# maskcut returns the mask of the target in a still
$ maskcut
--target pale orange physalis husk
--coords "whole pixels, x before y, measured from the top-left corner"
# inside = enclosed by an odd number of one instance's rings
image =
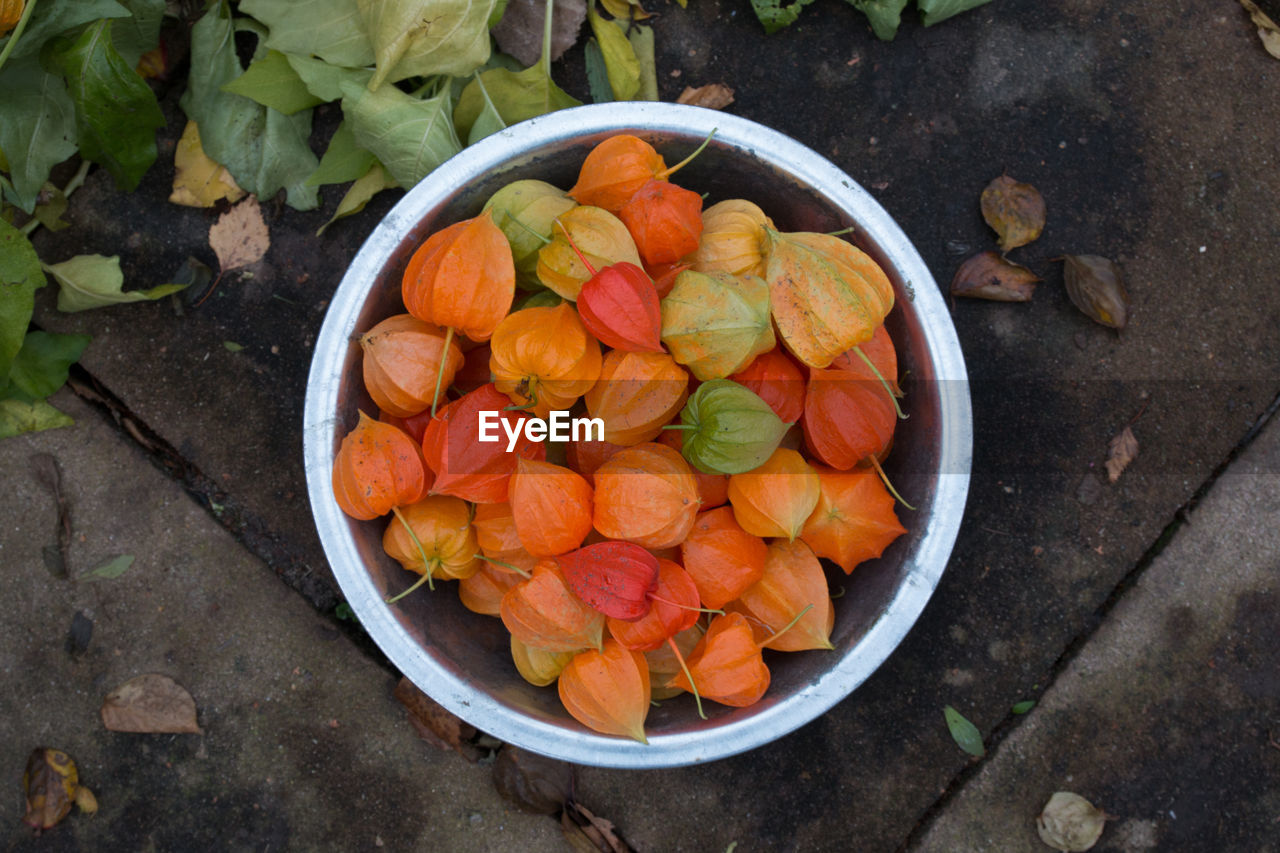
[[[496,388],[525,410],[545,419],[552,410],[567,411],[599,378],[602,360],[599,344],[585,328],[571,304],[563,302],[554,307],[533,307],[514,312],[498,323],[491,340],[490,370]]]
[[[783,651],[797,651],[813,649],[832,649],[830,638],[834,614],[825,574],[818,559],[804,542],[775,540],[769,546],[763,575],[732,607],[747,613],[758,643],[783,630],[799,613],[805,612],[796,623],[773,639],[763,643],[763,647]]]
[[[729,486],[729,501],[738,524],[749,533],[766,538],[783,537],[794,541],[818,502],[820,487],[818,475],[797,451],[779,447],[763,465],[746,473],[731,476]]]
[[[734,275],[755,275],[763,277],[765,273],[764,251],[766,227],[773,228],[774,224],[755,203],[741,199],[732,199],[718,202],[702,212],[703,227],[698,249],[687,258],[694,270],[707,273],[722,272]]]
[[[407,314],[398,314],[383,320],[358,339],[363,352],[362,369],[365,388],[381,410],[396,417],[407,418],[423,411],[431,405],[438,377],[442,388],[448,388],[464,362],[464,355],[454,342],[446,343],[446,331]],[[441,373],[442,355],[446,364]]]
[[[438,579],[459,579],[471,576],[480,569],[481,561],[475,558],[478,548],[470,520],[470,511],[465,501],[451,496],[432,495],[400,509],[398,517],[391,520],[384,532],[383,549],[407,570],[420,574],[430,571],[431,577]],[[405,528],[406,523],[418,539],[416,544]]]
[[[578,653],[559,675],[558,690],[562,703],[571,716],[592,730],[606,734],[626,736],[647,744],[644,727],[651,700],[651,687],[647,663],[643,654],[626,649],[614,640],[608,639],[600,651],[591,650]]]

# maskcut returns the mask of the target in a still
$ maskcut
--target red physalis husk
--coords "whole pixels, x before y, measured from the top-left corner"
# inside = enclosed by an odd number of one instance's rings
[[[751,618],[756,638],[764,647],[781,651],[799,651],[813,649],[832,649],[830,638],[834,615],[825,574],[818,559],[808,545],[801,541],[790,542],[775,540],[769,544],[764,573],[759,581],[744,592],[738,601],[728,606],[742,611]],[[781,630],[798,617],[798,621],[786,630]]]
[[[795,540],[818,500],[820,486],[817,474],[797,451],[779,447],[764,464],[749,472],[730,476],[729,498],[736,521],[748,532],[764,538],[781,537]]]
[[[594,487],[594,473],[601,465],[615,454],[625,449],[625,445],[613,444],[607,441],[591,439],[572,441],[565,447],[567,467],[584,476]]]
[[[659,298],[653,282],[643,269],[627,262],[621,262],[602,268],[583,284],[576,303],[582,323],[600,342],[615,349],[634,352],[662,352],[661,336],[661,315]]]
[[[689,574],[675,562],[665,559],[657,559],[658,571],[655,587],[646,595],[651,603],[647,613],[633,621],[610,617],[605,623],[610,635],[625,647],[637,651],[648,652],[665,645],[667,639],[692,626],[699,616],[700,601],[697,588]]]
[[[632,621],[643,618],[650,610],[648,595],[657,583],[659,571],[659,560],[643,548],[632,543],[608,541],[586,546],[555,558],[571,588],[582,600],[608,617],[618,620]]]
[[[422,497],[431,483],[430,475],[424,463],[421,450],[411,437],[395,426],[374,420],[360,411],[358,425],[345,436],[335,457],[332,475],[332,485],[337,503],[346,514],[359,520],[369,520],[386,514],[395,507],[413,503]]]
[[[565,709],[577,720],[593,730],[606,734],[626,736],[646,744],[644,724],[650,706],[651,692],[647,662],[641,653],[626,649],[613,639],[605,641],[602,651],[581,651],[561,672],[558,682],[558,692]]]
[[[741,613],[728,613],[712,619],[706,633],[686,662],[693,684],[682,671],[670,682],[675,686],[691,692],[695,683],[700,696],[733,707],[746,707],[752,705],[762,697],[770,684],[770,672],[764,661],[747,619]]]
[[[498,322],[510,311],[515,288],[515,273],[509,241],[494,222],[490,210],[478,216],[455,224],[435,233],[415,252],[408,265],[402,282],[402,295],[407,311],[424,322],[459,331],[476,341],[488,340]]]
[[[584,160],[577,182],[568,192],[579,204],[600,207],[615,213],[648,181],[666,172],[665,161],[650,144],[632,135],[620,134],[604,140],[593,148]]]
[[[701,600],[707,608],[719,608],[738,597],[762,577],[768,548],[763,540],[743,530],[734,518],[733,510],[726,506],[699,514],[688,536],[681,545],[682,564],[696,584]]]
[[[804,526],[801,537],[818,556],[833,560],[848,575],[860,562],[881,556],[885,548],[905,532],[894,511],[895,502],[873,469],[863,469],[844,472],[818,467],[816,470],[821,484],[819,501]]]
[[[420,444],[426,429],[432,419],[432,415],[429,409],[424,410],[407,418],[401,418],[384,411],[380,410],[378,420],[382,422],[399,428]],[[432,473],[428,470],[428,477]]]
[[[650,179],[619,209],[618,215],[631,233],[641,257],[646,265],[673,263],[698,249],[703,226],[702,215],[702,199],[700,195],[664,180]]]
[[[893,400],[880,382],[865,375],[841,370],[823,370],[811,368],[802,423],[806,446],[819,460],[839,470],[849,470],[866,458],[881,453],[890,444],[897,421]]]
[[[769,405],[783,422],[790,424],[798,422],[803,415],[806,385],[804,372],[779,346],[755,357],[747,367],[728,377],[754,392]]]
[[[555,652],[575,651],[585,648],[599,648],[602,641],[605,616],[581,600],[570,588],[560,568],[554,560],[540,560],[535,566],[529,579],[520,581],[504,595],[500,607],[500,616],[508,631],[526,645]]]
[[[567,468],[543,461],[519,459],[509,485],[509,497],[516,531],[526,551],[537,557],[549,557],[564,554],[577,548],[592,529],[592,487],[583,477]]]
[[[729,476],[721,474],[707,474],[690,465],[693,476],[696,480],[701,511],[724,505],[728,500],[728,488]],[[678,451],[682,451],[684,430],[673,429],[663,431],[656,441]]]
[[[665,445],[654,443],[644,443],[624,450],[614,455],[595,472],[594,480],[596,488],[593,517],[593,527],[608,538],[625,540],[649,548],[665,548],[677,545],[685,539],[694,522],[699,506],[698,488],[691,469],[680,453]]]
[[[460,601],[468,609],[481,615],[500,616],[501,602],[506,593],[523,579],[519,574],[505,570],[493,564],[478,560],[482,564],[475,574],[460,580],[458,591]]]
[[[660,300],[666,297],[674,287],[676,279],[680,274],[692,266],[687,262],[676,262],[669,264],[661,264],[646,266],[645,270],[652,280],[658,296]]]
[[[381,321],[358,339],[362,352],[362,370],[365,387],[380,409],[398,417],[410,417],[431,406],[438,377],[443,387],[448,387],[464,362],[464,356],[455,343],[446,341],[446,331],[408,314],[398,314]]]
[[[477,503],[501,503],[507,500],[509,481],[519,458],[545,459],[545,444],[527,439],[522,429],[513,451],[507,452],[508,438],[501,424],[489,434],[498,433],[498,441],[479,442],[479,413],[485,411],[497,411],[501,420],[513,425],[518,424],[527,416],[521,412],[503,411],[511,405],[509,398],[497,390],[493,384],[488,384],[443,407],[425,430],[422,447],[427,463],[436,476],[431,493],[452,495]]]
[[[882,376],[895,395],[902,396],[897,383],[898,371],[896,350],[885,326],[882,324],[877,327],[871,339],[840,355],[831,363],[830,368],[849,371],[869,379],[879,381]],[[871,362],[875,370],[870,368],[862,356]]]
[[[463,365],[453,377],[452,387],[455,392],[462,395],[469,393],[492,381],[490,370],[491,349],[488,343],[474,345],[469,348],[463,346],[464,358]],[[463,338],[462,343],[471,343]]]

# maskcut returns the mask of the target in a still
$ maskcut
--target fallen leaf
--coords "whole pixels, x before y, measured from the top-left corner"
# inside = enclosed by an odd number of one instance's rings
[[[541,59],[546,0],[509,0],[501,21],[490,31],[501,50],[520,61],[524,66],[532,66]],[[585,0],[555,0],[552,14],[551,61],[557,60],[576,43],[583,23],[586,19],[587,7]]]
[[[640,66],[640,88],[635,96],[635,100],[658,101],[659,97],[657,82],[654,33],[652,27],[645,25],[636,25],[631,27],[628,36]]]
[[[1039,237],[1044,227],[1046,214],[1044,199],[1034,186],[1016,181],[1005,174],[991,181],[981,194],[981,208],[985,221],[1000,236],[1000,246],[1003,252],[1028,244]]]
[[[375,55],[376,71],[368,86],[375,91],[385,82],[435,75],[465,76],[483,65],[490,57],[489,25],[498,0],[357,0],[356,5],[362,15]]]
[[[561,826],[566,840],[574,849],[588,853],[632,853],[633,849],[614,832],[615,826],[611,821],[597,816],[581,804],[569,800],[561,816]]]
[[[1042,280],[1025,267],[1007,260],[994,251],[987,251],[974,256],[965,261],[957,271],[951,285],[951,295],[1009,302],[1025,302],[1031,300],[1036,283]]]
[[[653,17],[643,7],[638,0],[601,0],[601,5],[613,17],[624,21],[628,20],[639,21]]]
[[[704,107],[718,110],[728,106],[734,102],[734,90],[722,83],[715,83],[697,87],[686,87],[677,99],[677,103]]]
[[[476,729],[431,699],[406,677],[402,677],[392,693],[409,712],[409,720],[421,738],[441,749],[452,748],[464,757],[473,762],[479,759],[479,751],[470,741],[477,734]]]
[[[40,221],[41,225],[54,233],[67,227],[71,224],[61,218],[68,208],[68,201],[63,190],[51,183],[46,182],[37,197],[33,216]]]
[[[87,649],[91,640],[94,626],[94,622],[86,615],[85,611],[78,611],[74,614],[65,644],[66,651],[73,657],[83,654]]]
[[[82,577],[87,580],[102,579],[115,579],[124,574],[132,565],[135,559],[133,555],[121,555],[85,573]]]
[[[554,814],[563,807],[572,794],[575,782],[573,765],[533,753],[507,744],[498,751],[493,767],[493,783],[499,794],[523,811],[536,814]]]
[[[945,20],[959,13],[983,5],[991,0],[920,0],[919,7],[924,25],[928,27]]]
[[[1103,810],[1097,808],[1081,796],[1070,792],[1058,791],[1053,794],[1036,820],[1037,831],[1042,841],[1049,846],[1065,853],[1083,853],[1095,845],[1103,830],[1107,816]]]
[[[365,175],[353,182],[341,200],[332,217],[317,230],[317,236],[321,236],[328,227],[338,220],[361,212],[372,197],[383,190],[398,187],[398,182],[389,176],[379,163],[374,162]]]
[[[47,453],[38,453],[31,456],[30,463],[33,474],[37,482],[50,493],[54,500],[57,513],[57,522],[55,540],[56,544],[45,548],[45,564],[56,577],[65,578],[69,575],[69,552],[72,534],[69,506],[62,489],[60,468],[55,458]]]
[[[251,196],[222,214],[210,229],[209,242],[219,260],[221,274],[242,268],[258,261],[264,256],[270,245],[269,235],[257,198]]]
[[[1066,255],[1064,259],[1064,284],[1069,298],[1084,314],[1100,324],[1117,329],[1122,329],[1127,325],[1129,312],[1129,300],[1119,267],[1107,258],[1093,255]]]
[[[966,752],[976,757],[982,757],[985,753],[985,748],[981,734],[973,724],[952,706],[948,705],[944,707],[944,716],[949,730],[957,745]]]
[[[84,814],[91,815],[96,814],[99,808],[96,797],[90,789],[82,785],[77,788],[74,803]]]
[[[194,121],[188,121],[176,148],[174,157],[175,173],[172,192],[168,200],[176,204],[195,207],[211,207],[218,201],[224,198],[233,203],[245,196],[245,191],[238,186],[226,167],[209,158],[202,148],[198,126]]]
[[[1257,27],[1258,34],[1267,52],[1276,58],[1280,60],[1280,27],[1264,12],[1251,0],[1240,0],[1242,5],[1249,13],[1253,22]]]
[[[589,10],[588,19],[600,49],[614,99],[621,101],[630,100],[638,93],[641,83],[641,66],[633,46],[617,23]]]
[[[1130,427],[1126,426],[1124,430],[1110,441],[1108,457],[1105,465],[1108,475],[1108,480],[1112,483],[1116,482],[1122,473],[1137,456],[1139,445]]]
[[[1024,700],[1012,705],[1011,712],[1016,715],[1024,715],[1034,708],[1035,704],[1035,700]]]
[[[72,425],[74,420],[41,399],[30,403],[14,399],[2,399],[0,403],[0,439],[12,437],[24,433],[64,427]]]
[[[173,283],[160,285],[144,290],[123,291],[124,278],[118,256],[105,256],[94,254],[76,256],[64,262],[45,266],[44,270],[53,275],[60,287],[57,303],[58,311],[70,313],[116,304],[143,301],[153,301],[183,289],[186,285]]]
[[[285,55],[277,51],[269,50],[266,55],[253,61],[243,74],[222,86],[222,91],[241,95],[265,106],[271,107],[285,115],[290,115],[323,103],[324,99],[312,94]]]
[[[48,829],[59,823],[70,811],[79,787],[77,767],[73,759],[66,753],[58,749],[36,748],[29,756],[23,776],[23,787],[26,800],[26,811],[23,822],[38,830]]]
[[[168,676],[156,673],[148,673],[133,678],[118,687],[106,696],[100,711],[104,725],[109,731],[141,733],[203,733],[197,723],[195,702],[190,693]]]

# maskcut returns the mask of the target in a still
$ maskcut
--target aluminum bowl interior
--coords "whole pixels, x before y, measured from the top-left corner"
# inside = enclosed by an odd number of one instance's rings
[[[676,766],[726,757],[772,741],[822,714],[860,685],[892,652],[915,621],[938,582],[954,543],[968,488],[972,441],[971,412],[961,351],[940,293],[916,250],[880,205],[836,166],[788,137],[733,115],[672,104],[631,102],[580,107],[521,123],[467,148],[406,195],[369,236],[335,293],[316,345],[305,401],[304,451],[311,504],[325,552],[352,609],[378,645],[413,682],[452,712],[505,742],[575,763],[628,768]],[[429,594],[425,588],[390,607],[382,599],[415,579],[381,552],[383,521],[355,522],[338,510],[330,486],[332,460],[343,435],[355,425],[358,410],[376,411],[361,385],[359,348],[352,337],[401,307],[398,284],[410,255],[432,231],[478,212],[492,192],[517,178],[540,178],[567,189],[592,146],[609,135],[626,131],[646,138],[672,163],[682,159],[715,130],[710,146],[675,177],[682,185],[707,194],[707,203],[736,196],[756,201],[783,230],[833,231],[852,226],[849,238],[881,263],[895,286],[898,301],[886,323],[897,345],[909,420],[900,423],[887,470],[916,511],[898,510],[908,531],[878,560],[862,565],[848,578],[836,569],[830,579],[846,591],[837,602],[832,651],[766,654],[773,681],[762,702],[739,710],[706,702],[709,720],[698,719],[691,697],[679,697],[649,711],[647,745],[587,731],[563,711],[554,688],[536,688],[521,680],[510,661],[507,634],[499,621],[463,609],[450,583]]]

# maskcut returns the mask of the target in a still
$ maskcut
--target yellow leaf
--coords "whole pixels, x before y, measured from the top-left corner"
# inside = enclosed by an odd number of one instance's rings
[[[1241,3],[1249,13],[1264,47],[1273,57],[1280,59],[1280,27],[1251,0],[1241,0]]]
[[[25,0],[0,0],[0,37],[4,36],[14,28],[20,19],[25,5]]]
[[[641,67],[633,47],[619,26],[599,15],[593,9],[588,12],[588,19],[603,56],[610,85],[614,98],[619,101],[629,100],[635,96],[640,88]]]
[[[240,188],[225,167],[217,163],[206,155],[201,145],[198,127],[194,121],[189,120],[175,151],[175,176],[173,190],[169,200],[176,204],[197,207],[211,207],[218,201],[224,198],[233,203],[245,195],[245,191]]]
[[[601,4],[610,15],[617,19],[625,21],[629,19],[635,21],[640,21],[653,17],[643,7],[639,0],[601,0]]]
[[[264,256],[270,244],[268,229],[262,216],[258,200],[251,195],[246,200],[224,213],[209,230],[209,243],[217,256],[222,273],[241,268],[256,262]]]

